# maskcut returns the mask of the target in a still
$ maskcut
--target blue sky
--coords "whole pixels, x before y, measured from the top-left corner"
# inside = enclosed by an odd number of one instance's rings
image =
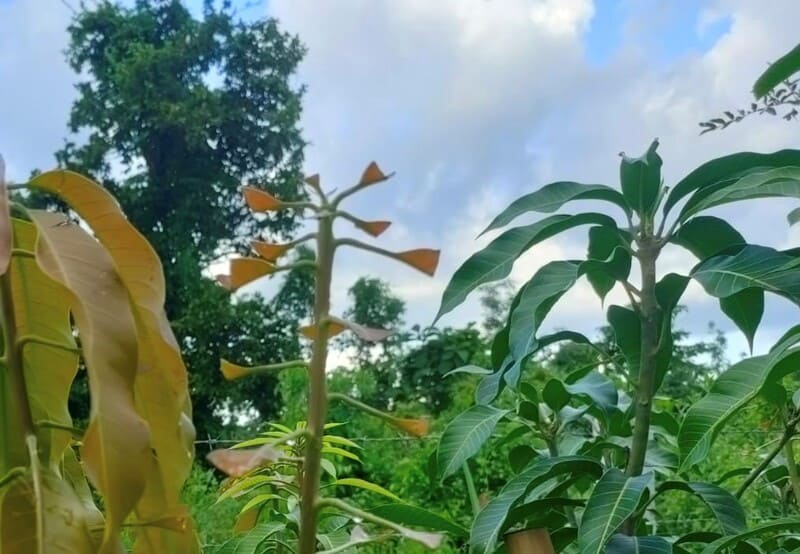
[[[654,137],[660,137],[666,182],[674,181],[704,160],[737,150],[767,151],[798,146],[796,126],[776,119],[753,119],[723,132],[699,136],[697,122],[750,101],[748,90],[757,74],[772,60],[796,44],[800,2],[783,0],[766,3],[753,0],[381,0],[274,0],[239,4],[247,17],[276,16],[286,30],[298,34],[310,50],[297,78],[308,86],[303,119],[309,173],[319,172],[326,187],[347,186],[373,158],[398,176],[352,200],[352,211],[369,218],[395,221],[380,242],[396,250],[425,246],[442,248],[441,270],[433,280],[378,259],[345,253],[339,260],[333,309],[345,309],[347,287],[363,273],[386,278],[408,305],[408,322],[427,324],[433,319],[443,287],[456,267],[487,241],[473,238],[512,199],[554,180],[616,183],[619,151],[640,154]],[[63,142],[75,78],[62,60],[70,11],[61,0],[0,0],[0,81],[7,83],[0,108],[0,146],[12,178],[24,178],[31,169],[53,166],[52,154]],[[749,240],[775,246],[797,245],[800,231],[784,225],[786,203],[763,201],[748,209],[734,208],[719,212],[741,226]],[[544,329],[574,326],[589,333],[602,323],[603,308],[584,283],[558,303]],[[542,244],[518,263],[512,275],[519,284],[547,261],[582,256],[584,231]],[[693,286],[685,299],[690,309],[682,324],[700,335],[712,319],[731,334],[732,352],[744,350],[744,342],[715,306]],[[797,315],[796,310],[781,302],[771,302],[756,347],[765,349]],[[444,324],[460,325],[480,317],[479,307],[473,300],[446,318]],[[693,261],[682,251],[668,251],[661,271],[686,271]],[[608,301],[624,303],[624,296],[616,290]]]

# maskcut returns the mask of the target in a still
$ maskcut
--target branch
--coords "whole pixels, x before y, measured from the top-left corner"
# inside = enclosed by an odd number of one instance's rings
[[[735,497],[739,499],[749,487],[766,469],[772,461],[781,451],[784,447],[794,436],[796,432],[795,426],[800,422],[800,415],[797,415],[787,423],[783,434],[777,445],[767,455],[757,467],[753,469],[735,493]]]

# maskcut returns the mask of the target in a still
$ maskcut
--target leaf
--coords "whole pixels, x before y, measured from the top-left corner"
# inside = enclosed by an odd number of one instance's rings
[[[341,478],[343,479],[338,479],[331,484],[335,486],[350,486],[362,489],[382,495],[399,502],[400,498],[395,494],[376,484],[362,479],[354,478]]]
[[[392,417],[389,423],[393,426],[401,430],[410,435],[420,438],[428,435],[430,428],[430,420],[426,418],[400,418]]]
[[[150,465],[150,438],[147,426],[136,411],[133,392],[137,369],[138,350],[136,329],[127,291],[122,285],[110,256],[99,244],[77,225],[62,224],[67,220],[61,215],[31,209],[30,214],[39,232],[36,259],[43,272],[64,287],[82,340],[82,350],[88,371],[92,403],[90,421],[83,438],[82,459],[90,479],[103,496],[106,518],[102,552],[111,552],[119,541],[120,527],[144,492],[147,469]]]
[[[698,191],[689,199],[680,212],[679,220],[684,220],[704,210],[717,206],[739,201],[758,198],[777,197],[800,197],[800,167],[794,166],[786,166],[766,169],[750,172],[723,186],[705,191]]]
[[[578,278],[579,264],[571,261],[554,261],[541,267],[519,292],[515,307],[511,311],[509,317],[509,347],[513,358],[516,364],[520,364],[535,350],[537,342],[536,333],[547,314],[558,299],[572,287]]]
[[[354,225],[365,232],[374,237],[378,237],[391,226],[391,222],[382,220],[372,221],[366,221],[354,218]]]
[[[374,160],[367,167],[364,171],[359,181],[358,186],[360,187],[364,187],[384,181],[390,178],[394,174],[384,174]]]
[[[757,79],[753,87],[753,92],[756,98],[759,99],[765,96],[783,82],[787,80],[800,70],[800,45],[798,45],[771,64]]]
[[[766,169],[787,166],[800,166],[800,151],[787,149],[768,154],[745,152],[738,153],[714,159],[698,167],[677,183],[667,197],[663,211],[665,215],[683,198],[696,191],[709,189],[713,190],[732,182],[750,173],[762,172]]]
[[[234,292],[246,285],[265,276],[272,274],[275,270],[275,264],[259,258],[244,257],[246,258],[235,258],[230,261],[230,272],[226,279],[217,279],[229,291]]]
[[[214,554],[259,554],[264,551],[260,547],[272,536],[284,529],[285,524],[280,522],[270,521],[257,524],[255,527],[246,533],[235,537],[225,542]]]
[[[328,316],[328,338],[338,335],[345,330],[350,330],[362,340],[370,342],[379,342],[385,340],[393,333],[389,330],[365,327],[351,321],[332,316]],[[300,331],[305,337],[312,340],[316,340],[317,334],[317,325],[309,325],[301,328]]]
[[[344,449],[332,446],[322,446],[322,453],[349,459],[360,463],[361,461],[359,457],[355,454]]]
[[[620,180],[622,193],[627,203],[641,216],[645,216],[651,213],[655,208],[661,184],[661,174],[662,160],[656,151],[659,144],[658,140],[654,140],[645,154],[638,158],[631,158],[622,154],[620,169]]]
[[[800,258],[766,247],[754,245],[747,245],[734,255],[717,255],[698,264],[691,272],[691,276],[701,284],[708,294],[720,298],[728,297],[748,288],[755,287],[787,297],[796,303],[800,302],[800,281],[797,277],[800,266]]]
[[[800,359],[800,354],[795,347],[800,338],[800,333],[795,328],[795,334],[790,334],[777,344],[768,354],[745,359],[733,365],[716,380],[706,395],[690,407],[683,420],[678,437],[683,469],[691,468],[705,458],[711,443],[720,429],[733,414],[758,395],[764,385],[779,379],[786,371],[796,369],[791,365]]]
[[[486,375],[490,374],[493,372],[488,369],[473,365],[466,365],[452,370],[444,374],[443,377],[448,377],[452,375],[459,374]]]
[[[639,372],[641,353],[641,324],[638,315],[631,309],[613,305],[607,309],[607,319],[614,332],[616,343],[625,358],[627,368],[629,376],[635,379]]]
[[[678,490],[696,495],[710,508],[717,520],[723,532],[727,535],[740,533],[746,530],[747,526],[745,513],[738,500],[731,494],[717,485],[701,482],[667,481],[659,486],[659,492],[674,490]]]
[[[483,284],[503,279],[509,275],[516,259],[527,250],[544,240],[576,226],[593,224],[616,227],[614,220],[606,215],[594,213],[587,213],[573,216],[567,215],[556,215],[548,217],[530,225],[513,228],[503,233],[492,241],[482,250],[474,254],[456,270],[444,292],[436,320],[462,303],[471,291]]]
[[[494,219],[481,235],[506,225],[520,215],[530,211],[542,213],[553,213],[559,209],[568,202],[575,200],[601,200],[613,203],[620,207],[626,214],[630,214],[631,210],[624,198],[619,192],[605,185],[595,184],[590,185],[567,181],[561,181],[548,184],[533,192],[519,198],[513,202]]]
[[[397,253],[393,256],[408,265],[430,276],[434,275],[438,265],[440,254],[440,250],[428,249],[416,249]]]
[[[647,486],[653,478],[651,472],[637,477],[629,477],[614,467],[605,473],[595,486],[589,499],[578,530],[578,539],[582,554],[599,554],[605,551],[606,544],[619,526],[630,516],[635,512]]]
[[[584,270],[591,285],[602,301],[618,280],[627,279],[631,268],[631,254],[623,247],[628,245],[630,241],[624,240],[620,231],[604,226],[598,226],[589,228],[589,240],[587,256],[587,260],[596,260],[600,262],[587,265]]]
[[[579,333],[571,331],[558,331],[558,332],[542,336],[537,339],[535,345],[526,357],[518,362],[515,361],[507,366],[503,374],[504,381],[514,388],[518,383],[523,365],[532,354],[559,342],[565,341],[592,346],[591,340]]]
[[[511,509],[524,500],[529,491],[541,484],[561,475],[575,473],[583,476],[600,475],[602,468],[596,461],[590,458],[578,456],[565,456],[557,458],[545,458],[535,461],[527,468],[509,480],[497,495],[478,514],[473,523],[470,536],[470,553],[491,554],[495,551],[499,535]]]
[[[262,258],[270,262],[275,262],[280,257],[293,247],[293,243],[279,244],[274,244],[263,242],[264,241],[252,240],[251,245],[252,249]]]
[[[672,554],[673,550],[672,545],[667,539],[657,536],[651,536],[641,537],[616,534],[611,539],[607,545],[605,552],[607,554]]]
[[[207,456],[208,461],[220,470],[232,477],[240,477],[259,467],[273,463],[280,458],[281,452],[270,444],[265,444],[256,449],[219,449],[211,451]]]
[[[455,417],[446,427],[439,442],[437,452],[437,465],[441,478],[443,479],[457,472],[470,457],[474,456],[485,442],[489,439],[497,424],[510,411],[497,409],[486,405],[475,405]]]
[[[790,226],[792,226],[800,222],[800,208],[794,208],[787,216],[787,220]]]
[[[139,354],[135,396],[137,410],[148,422],[155,456],[151,458],[147,487],[137,507],[137,515],[146,519],[156,519],[185,511],[181,501],[182,487],[192,467],[194,432],[190,417],[190,401],[188,395],[188,379],[177,342],[168,323],[164,309],[165,295],[165,281],[161,263],[152,247],[132,225],[108,191],[90,180],[70,171],[53,171],[37,175],[28,185],[44,190],[61,198],[89,225],[95,236],[108,251],[114,261],[118,275],[130,295],[134,310],[139,342]],[[136,529],[134,550],[200,552],[193,526],[190,521],[182,533],[168,532],[146,527]]]
[[[247,205],[253,212],[258,213],[279,210],[283,208],[283,203],[267,192],[258,188],[250,186],[242,187],[242,192]]]
[[[12,239],[12,229],[8,193],[6,186],[5,175],[5,162],[0,154],[0,275],[4,275],[8,270],[11,261]]]
[[[750,538],[754,537],[767,533],[772,533],[783,530],[800,529],[800,520],[794,517],[776,520],[763,524],[757,526],[737,535],[721,537],[702,550],[702,554],[714,554],[725,551],[730,548]]]
[[[731,295],[720,299],[720,305],[721,309],[736,325],[744,334],[747,340],[750,351],[752,354],[754,337],[763,316],[765,299],[763,290],[758,288],[747,288]]]
[[[614,384],[606,377],[597,372],[593,371],[580,379],[572,383],[565,383],[563,386],[565,390],[571,397],[585,397],[590,401],[590,405],[599,408],[604,414],[608,415],[616,406],[618,402],[618,393]]]
[[[400,503],[391,503],[377,506],[368,511],[377,516],[402,525],[413,525],[447,533],[456,537],[461,537],[466,538],[469,532],[461,526],[437,514],[419,507],[408,504]]]
[[[682,224],[671,237],[669,241],[687,249],[701,261],[729,249],[746,245],[746,241],[742,235],[727,222],[719,218],[711,216],[697,216]]]

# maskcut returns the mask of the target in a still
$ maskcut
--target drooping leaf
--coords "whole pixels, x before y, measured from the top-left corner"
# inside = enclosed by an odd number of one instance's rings
[[[730,548],[751,538],[759,536],[763,534],[771,534],[776,532],[785,530],[800,529],[800,519],[793,517],[771,521],[754,527],[737,535],[721,537],[710,544],[702,550],[702,554],[714,554],[729,551]]]
[[[620,178],[622,193],[627,203],[641,216],[645,216],[653,211],[658,197],[661,183],[661,172],[662,160],[657,153],[658,140],[654,140],[645,154],[638,158],[631,158],[622,154],[620,168]]]
[[[443,377],[447,377],[457,374],[486,375],[492,373],[492,371],[488,369],[481,367],[473,365],[466,365],[452,370],[444,374]]]
[[[369,491],[389,498],[396,501],[401,501],[398,496],[377,484],[358,478],[341,478],[333,482],[332,485],[337,486],[345,486],[354,487]]]
[[[789,79],[800,70],[800,45],[798,45],[770,65],[759,77],[756,81],[753,87],[753,92],[756,98],[759,99],[765,96],[784,81]]]
[[[727,535],[740,533],[746,530],[747,526],[745,513],[739,501],[730,493],[724,489],[714,484],[701,482],[667,481],[659,486],[658,491],[678,490],[696,495],[710,508],[717,520],[723,532]]]
[[[149,424],[154,455],[149,465],[147,487],[137,507],[137,516],[147,521],[186,513],[181,501],[182,487],[192,467],[194,431],[188,394],[188,379],[177,342],[167,321],[164,305],[166,292],[162,266],[154,250],[123,214],[118,204],[107,190],[81,175],[68,171],[53,171],[37,175],[28,185],[44,190],[61,198],[90,226],[95,236],[108,251],[113,260],[119,277],[129,293],[135,316],[139,345],[138,369],[135,381],[137,410]],[[190,519],[181,533],[144,526],[136,527],[135,552],[162,551],[199,552],[199,545]]]
[[[269,262],[274,262],[281,256],[291,249],[293,245],[291,243],[281,244],[274,244],[256,240],[252,240],[251,245],[252,249],[262,258]]]
[[[32,210],[30,214],[39,232],[36,254],[37,261],[44,273],[63,286],[68,293],[73,316],[81,337],[83,353],[89,375],[92,404],[90,419],[83,441],[82,456],[88,475],[104,498],[106,521],[102,552],[113,552],[117,547],[120,527],[135,506],[144,491],[147,469],[150,465],[150,437],[146,423],[136,411],[133,392],[137,369],[138,351],[136,327],[127,292],[117,275],[112,259],[98,243],[77,225],[65,224],[64,215]]]
[[[470,553],[492,554],[495,550],[499,536],[511,509],[525,499],[527,493],[539,485],[561,475],[574,473],[589,476],[599,476],[602,470],[601,466],[591,458],[579,456],[565,456],[557,458],[544,458],[533,462],[530,466],[508,481],[498,494],[481,510],[474,520],[470,535]]]
[[[720,298],[720,308],[736,325],[744,334],[747,340],[752,354],[754,337],[762,318],[764,310],[765,295],[763,290],[759,288],[747,288],[726,297]]]
[[[605,185],[595,184],[584,184],[567,181],[561,181],[548,184],[532,193],[522,196],[513,202],[494,219],[481,235],[492,230],[505,226],[519,216],[527,212],[552,213],[559,209],[568,202],[575,200],[601,200],[613,203],[621,208],[626,214],[630,214],[631,210],[624,198],[618,191]]]
[[[682,461],[681,468],[688,469],[704,459],[712,441],[721,428],[734,413],[756,397],[765,385],[781,377],[788,371],[797,369],[791,365],[800,359],[800,353],[795,347],[800,338],[800,331],[796,329],[774,346],[768,354],[745,359],[733,365],[716,380],[707,395],[690,407],[683,420],[678,437]]]
[[[725,298],[749,288],[758,288],[784,296],[796,303],[800,302],[800,279],[798,279],[798,268],[800,268],[800,258],[766,247],[754,245],[747,245],[734,255],[722,254],[707,259],[696,266],[691,272],[691,276],[700,283],[710,295],[720,298]]]
[[[474,289],[483,284],[499,280],[508,276],[516,259],[527,250],[544,240],[576,226],[593,224],[616,227],[614,220],[606,215],[594,213],[587,213],[573,216],[567,215],[558,215],[550,216],[530,225],[513,228],[501,234],[482,250],[472,255],[454,274],[443,294],[440,308],[436,317],[437,321],[442,316],[461,304]]]
[[[361,339],[370,342],[379,342],[384,340],[392,334],[391,330],[372,328],[363,326],[351,321],[332,316],[329,316],[328,329],[327,335],[329,338],[337,335],[348,329]],[[316,340],[317,332],[318,329],[316,325],[303,326],[300,330],[307,339]]]
[[[620,231],[604,226],[597,226],[589,229],[589,239],[587,255],[587,260],[595,260],[596,262],[587,265],[584,270],[591,285],[602,301],[618,280],[627,278],[631,268],[631,255],[625,248],[631,241],[624,238]]]
[[[377,506],[369,510],[373,514],[379,517],[404,525],[412,525],[447,533],[457,537],[468,537],[468,531],[459,525],[437,514],[419,507],[408,504],[400,503],[391,503]]]
[[[794,208],[787,216],[787,220],[790,226],[792,226],[800,222],[800,208]]]
[[[581,552],[585,554],[600,554],[605,552],[606,544],[620,525],[635,512],[647,486],[653,478],[653,474],[646,474],[636,477],[629,477],[615,467],[605,473],[595,486],[588,502],[578,530],[578,538]]]
[[[745,152],[738,153],[714,159],[699,166],[676,184],[668,195],[662,212],[666,215],[680,200],[698,190],[709,189],[715,190],[750,173],[759,172],[769,168],[774,168],[786,166],[800,166],[800,150],[791,150],[787,149],[768,154]]]
[[[703,260],[726,250],[736,247],[744,246],[747,242],[742,235],[726,221],[712,216],[696,216],[682,224],[671,237],[669,241],[687,249],[699,259]]]
[[[508,413],[508,410],[502,410],[486,405],[475,405],[455,417],[446,427],[440,440],[437,451],[437,465],[441,478],[443,479],[459,471],[466,460],[475,455],[484,443],[489,439],[497,424]]]
[[[604,552],[607,554],[673,554],[672,544],[665,538],[657,536],[629,536],[621,534],[615,534],[608,543]]]
[[[750,172],[728,184],[715,189],[711,192],[701,191],[696,192],[686,203],[680,212],[679,219],[684,221],[690,217],[712,207],[739,201],[757,198],[778,197],[800,197],[800,166],[785,166]]]
[[[438,266],[440,251],[433,249],[415,249],[413,250],[396,253],[395,257],[410,266],[430,276],[434,275]]]

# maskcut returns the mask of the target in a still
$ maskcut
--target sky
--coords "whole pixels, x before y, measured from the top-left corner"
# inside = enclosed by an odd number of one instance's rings
[[[458,266],[493,237],[474,238],[511,200],[557,179],[618,185],[619,151],[638,156],[658,136],[667,185],[674,182],[703,161],[738,150],[767,151],[799,146],[797,124],[756,116],[725,131],[699,135],[698,122],[749,102],[752,83],[766,65],[796,44],[800,4],[794,0],[596,0],[270,0],[266,2],[240,0],[243,17],[276,17],[284,30],[298,35],[309,49],[296,80],[308,85],[302,121],[308,173],[320,173],[325,188],[342,188],[354,183],[372,159],[397,176],[352,198],[347,208],[365,219],[391,219],[394,224],[378,242],[394,251],[427,246],[443,250],[438,273],[431,279],[390,261],[344,250],[337,260],[333,310],[345,310],[347,288],[362,274],[384,278],[407,303],[406,322],[427,325],[432,321],[445,285]],[[0,0],[0,147],[11,179],[24,179],[31,169],[54,166],[53,152],[63,144],[76,78],[63,59],[71,2],[67,0]],[[750,241],[776,247],[798,246],[800,226],[790,229],[784,217],[794,205],[768,200],[718,210],[716,214],[737,224]],[[570,327],[591,334],[601,323],[608,303],[625,303],[624,294],[615,289],[603,307],[584,282],[559,301],[541,331]],[[680,325],[702,338],[710,320],[726,331],[734,356],[746,349],[746,343],[699,286],[692,285],[682,300],[689,308]],[[520,285],[549,260],[579,258],[585,253],[584,229],[539,245],[517,262],[511,277]],[[761,352],[798,319],[797,309],[783,301],[771,300],[755,342]],[[459,326],[481,318],[476,296],[442,320],[442,324]],[[688,271],[694,261],[688,253],[675,249],[666,251],[659,272]],[[571,204],[564,214],[593,205]],[[358,235],[344,224],[337,231]]]

